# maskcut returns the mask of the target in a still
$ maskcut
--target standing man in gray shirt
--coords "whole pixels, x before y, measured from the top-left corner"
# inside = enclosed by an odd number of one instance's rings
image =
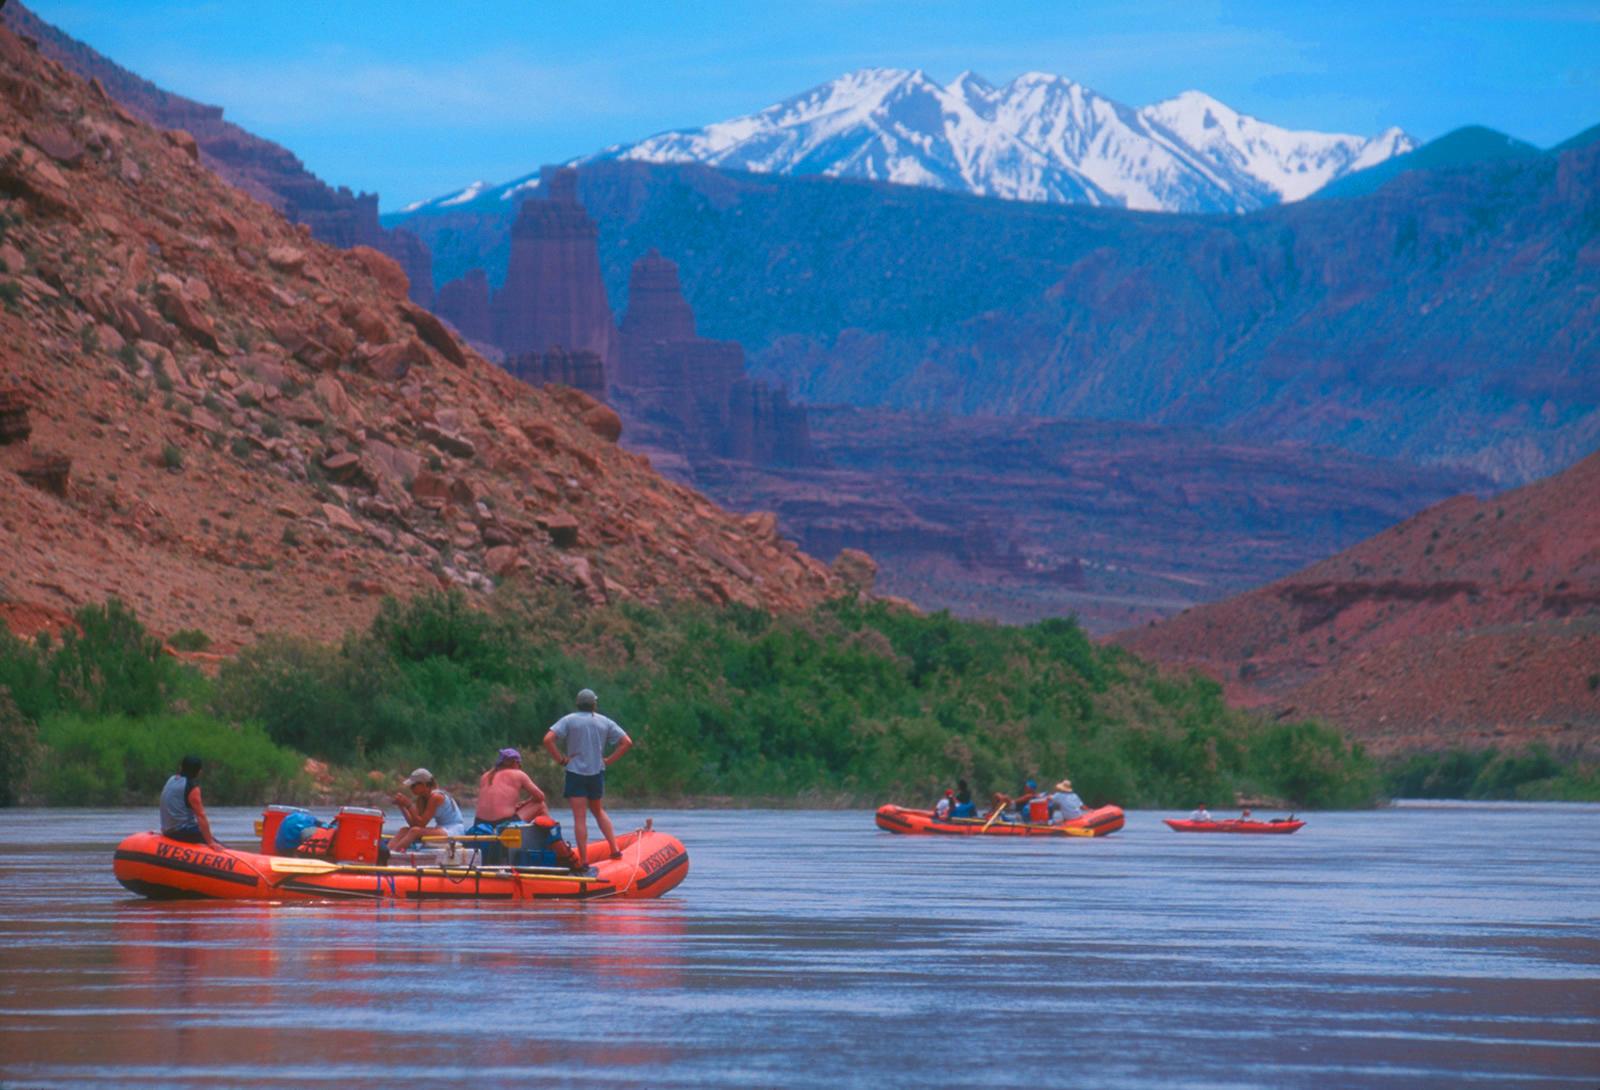
[[[554,760],[566,768],[564,794],[572,808],[579,869],[587,867],[587,814],[592,813],[611,850],[611,859],[621,858],[611,822],[603,806],[604,770],[632,747],[632,740],[616,722],[596,712],[597,698],[593,690],[583,689],[576,696],[577,711],[564,716],[551,727],[543,739],[544,746]],[[606,748],[614,744],[615,748],[609,756],[604,755]],[[557,746],[564,743],[565,753]]]

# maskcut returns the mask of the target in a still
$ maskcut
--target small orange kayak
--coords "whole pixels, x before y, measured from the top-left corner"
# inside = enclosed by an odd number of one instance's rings
[[[650,828],[617,836],[623,859],[611,860],[605,840],[588,845],[589,872],[580,874],[561,867],[497,867],[446,865],[393,866],[282,856],[231,849],[217,851],[205,846],[171,840],[156,832],[136,833],[123,840],[114,851],[113,869],[116,879],[128,890],[151,899],[209,899],[287,901],[364,899],[409,901],[472,900],[515,901],[612,898],[646,899],[660,897],[680,884],[688,874],[688,854],[678,839]]]
[[[1294,833],[1305,825],[1305,821],[1292,819],[1277,819],[1270,821],[1223,820],[1206,822],[1183,819],[1164,819],[1164,823],[1177,832],[1208,833],[1267,834],[1285,835]]]
[[[892,833],[912,835],[1001,836],[1058,836],[1095,837],[1107,835],[1121,829],[1126,819],[1123,810],[1116,806],[1107,806],[1088,811],[1078,818],[1059,824],[996,821],[986,824],[987,818],[965,818],[939,819],[929,810],[909,809],[894,805],[886,805],[877,809],[875,821],[878,827]]]

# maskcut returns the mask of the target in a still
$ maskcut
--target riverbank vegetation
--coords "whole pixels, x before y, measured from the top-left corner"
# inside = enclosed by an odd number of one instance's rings
[[[509,743],[534,754],[547,725],[566,712],[578,687],[596,688],[605,711],[629,728],[639,746],[609,774],[615,793],[634,799],[806,799],[832,802],[923,801],[961,776],[979,793],[1070,776],[1087,802],[1159,807],[1228,806],[1238,797],[1272,798],[1300,808],[1369,806],[1383,788],[1379,767],[1336,731],[1313,723],[1268,723],[1225,706],[1219,686],[1199,675],[1167,675],[1118,648],[1097,645],[1071,620],[1002,627],[842,599],[794,616],[700,605],[580,607],[555,592],[503,588],[487,611],[450,592],[384,603],[372,625],[332,645],[281,635],[267,636],[207,676],[163,651],[128,609],[115,602],[79,611],[77,632],[28,643],[0,633],[0,759],[18,771],[11,795],[54,804],[145,803],[184,751],[205,756],[208,798],[216,804],[307,797],[301,770],[307,756],[332,766],[337,783],[353,785],[425,764],[447,781],[470,782],[496,749]],[[548,789],[557,785],[553,766],[533,755],[528,768]],[[1500,774],[1517,791],[1535,780]]]

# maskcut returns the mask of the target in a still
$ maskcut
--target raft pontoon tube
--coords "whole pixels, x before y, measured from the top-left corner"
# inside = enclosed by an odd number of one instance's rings
[[[1177,832],[1209,833],[1268,834],[1284,835],[1293,833],[1305,825],[1304,821],[1290,818],[1267,821],[1219,820],[1206,822],[1183,819],[1163,819],[1165,824]]]
[[[154,899],[216,899],[280,901],[386,899],[410,901],[475,900],[519,901],[552,899],[657,898],[679,885],[688,874],[688,855],[678,839],[648,827],[618,836],[622,859],[612,860],[604,838],[588,845],[589,870],[582,874],[558,867],[494,867],[447,865],[385,866],[362,862],[345,862],[208,847],[171,840],[155,832],[133,834],[121,842],[114,853],[114,877],[130,891]]]
[[[885,805],[877,810],[875,819],[878,827],[892,833],[915,835],[1055,836],[1098,837],[1115,832],[1124,826],[1124,811],[1118,806],[1106,806],[1087,811],[1079,818],[1057,824],[1006,821],[1002,818],[986,824],[987,818],[936,818],[931,811],[910,809],[894,805]]]

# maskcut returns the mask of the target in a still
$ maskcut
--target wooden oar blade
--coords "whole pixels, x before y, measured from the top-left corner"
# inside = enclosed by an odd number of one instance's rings
[[[270,866],[272,870],[287,873],[314,874],[326,874],[340,869],[337,864],[324,860],[288,857],[270,857]]]

